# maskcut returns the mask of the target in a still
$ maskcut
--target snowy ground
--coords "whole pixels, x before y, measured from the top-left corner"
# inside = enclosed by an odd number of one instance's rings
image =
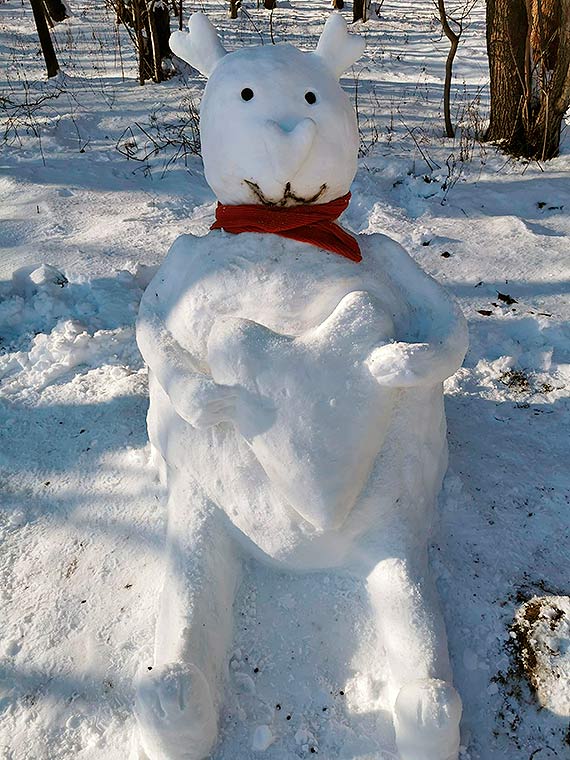
[[[68,759],[122,760],[128,756],[133,725],[131,681],[138,667],[150,662],[164,526],[162,496],[148,469],[145,426],[146,375],[134,341],[133,319],[148,276],[180,232],[207,230],[214,203],[195,155],[163,167],[176,151],[176,145],[142,162],[127,159],[115,146],[143,156],[145,131],[166,119],[174,124],[203,86],[198,77],[138,88],[125,35],[120,56],[115,31],[100,3],[74,1],[75,16],[55,32],[65,75],[45,85],[29,5],[10,0],[0,3],[1,93],[20,109],[0,111],[5,138],[0,159],[0,443],[1,512],[0,757],[6,760]],[[347,219],[354,229],[384,231],[402,242],[425,268],[457,296],[470,322],[471,348],[464,367],[446,386],[451,459],[433,553],[445,610],[457,685],[464,699],[463,756],[464,760],[524,760],[568,757],[568,720],[535,704],[515,664],[509,628],[519,604],[535,595],[568,595],[570,327],[570,142],[566,136],[561,157],[545,166],[509,161],[469,136],[486,118],[483,2],[477,6],[457,59],[453,113],[465,126],[454,141],[442,139],[441,94],[446,42],[440,39],[429,0],[385,1],[379,19],[367,24],[368,52],[344,83],[357,100],[363,135],[363,155]],[[393,759],[390,719],[382,707],[382,662],[367,626],[363,590],[336,574],[298,578],[250,568],[239,598],[230,685],[216,760],[286,760],[318,754],[329,760]],[[327,7],[293,0],[272,19],[275,39],[314,45]],[[226,46],[270,40],[268,15],[250,3],[238,22],[226,20],[224,3],[203,4],[222,29]],[[251,750],[255,727],[268,724],[276,741],[263,753]],[[358,662],[378,660],[378,681],[364,680]],[[65,281],[40,264],[50,264],[65,275]]]

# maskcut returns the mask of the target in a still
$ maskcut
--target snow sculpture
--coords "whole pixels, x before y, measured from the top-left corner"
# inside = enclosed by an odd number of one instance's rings
[[[220,200],[216,228],[203,238],[185,234],[176,241],[143,297],[137,329],[138,344],[150,370],[149,436],[169,489],[167,567],[156,633],[155,665],[138,680],[136,710],[142,748],[151,760],[205,758],[214,746],[232,628],[232,607],[243,552],[284,568],[303,571],[342,567],[365,578],[381,639],[389,657],[394,695],[394,725],[401,760],[456,760],[459,742],[460,699],[453,689],[444,628],[427,566],[427,543],[435,500],[447,464],[442,382],[462,364],[467,340],[464,319],[450,297],[418,267],[398,244],[383,235],[360,235],[356,241],[333,222],[347,202],[356,167],[358,136],[355,115],[337,79],[362,53],[364,41],[348,33],[342,15],[332,14],[313,53],[304,53],[289,45],[254,47],[227,54],[205,15],[192,15],[189,33],[175,32],[171,49],[209,77],[201,106],[201,132],[206,178]],[[278,229],[280,234],[232,233],[236,213],[244,229]]]

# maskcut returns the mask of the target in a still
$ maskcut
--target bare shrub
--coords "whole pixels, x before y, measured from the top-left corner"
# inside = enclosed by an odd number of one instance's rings
[[[116,149],[128,159],[141,163],[149,170],[151,159],[158,156],[163,158],[162,175],[174,164],[181,160],[187,165],[189,156],[201,155],[198,106],[193,95],[189,94],[182,99],[179,111],[175,118],[170,118],[164,108],[155,109],[150,115],[147,123],[135,122],[124,130],[117,142]]]

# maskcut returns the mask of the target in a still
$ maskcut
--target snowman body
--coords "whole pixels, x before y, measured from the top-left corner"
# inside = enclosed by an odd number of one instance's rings
[[[306,244],[270,235],[244,234],[237,236],[214,230],[205,237],[183,236],[177,240],[146,293],[142,313],[160,303],[166,327],[177,343],[217,380],[233,385],[243,380],[269,384],[273,392],[252,409],[250,424],[225,421],[199,429],[186,422],[151,371],[150,387],[149,436],[171,479],[190,477],[200,484],[210,499],[226,513],[239,541],[258,555],[297,570],[352,565],[361,554],[361,542],[391,540],[385,529],[396,519],[419,543],[429,532],[432,508],[447,462],[441,384],[399,389],[378,385],[366,367],[360,369],[369,376],[368,383],[351,382],[349,370],[363,364],[374,347],[387,344],[413,330],[414,309],[390,274],[407,255],[396,243],[380,235],[360,236],[364,261],[357,263]],[[257,354],[255,334],[232,341],[232,321],[246,320],[293,338],[317,329],[348,300],[348,307],[329,331],[321,351],[313,353],[315,372],[307,378],[307,363],[297,368],[288,356],[286,369]],[[283,444],[291,444],[291,422],[313,434],[308,452],[294,450],[290,456],[303,458],[293,485],[302,484],[294,493],[279,484],[291,476],[289,463],[282,464]],[[266,434],[265,425],[286,427],[274,459],[270,450],[261,464],[251,445]],[[238,363],[250,354],[249,378],[239,378]],[[216,356],[233,342],[233,356],[220,367]],[[355,328],[354,310],[369,307],[365,323]],[[287,376],[298,373],[305,384],[291,392]],[[331,491],[332,470],[340,469],[339,481]],[[283,466],[285,472],[272,478],[272,469]],[[309,485],[303,478],[302,468],[310,470]],[[226,327],[219,336],[213,328],[221,323]],[[448,297],[442,296],[443,309],[451,307]],[[306,459],[317,458],[316,466]]]
[[[233,606],[243,558],[253,556],[289,570],[307,571],[342,566],[365,581],[374,620],[389,661],[396,744],[401,760],[458,760],[461,700],[453,687],[444,627],[427,561],[427,544],[436,498],[447,463],[442,384],[461,364],[468,344],[465,322],[456,304],[395,242],[382,235],[357,235],[362,259],[347,257],[355,242],[324,215],[344,204],[357,167],[358,131],[354,111],[337,78],[362,54],[364,42],[348,32],[341,14],[330,15],[315,52],[304,53],[289,45],[258,47],[227,54],[208,20],[199,12],[191,17],[188,34],[177,32],[171,38],[171,49],[209,77],[201,108],[201,131],[205,176],[224,208],[243,206],[255,220],[279,210],[280,225],[307,214],[313,221],[299,233],[263,234],[246,229],[214,229],[202,238],[184,234],[176,241],[143,296],[137,326],[137,342],[149,369],[149,437],[169,493],[164,583],[156,629],[154,666],[143,670],[137,684],[138,757],[153,760],[204,760],[216,744],[233,623]]]

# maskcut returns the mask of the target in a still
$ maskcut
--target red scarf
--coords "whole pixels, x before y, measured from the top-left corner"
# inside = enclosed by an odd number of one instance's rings
[[[346,257],[355,262],[360,262],[362,258],[359,245],[356,239],[339,225],[334,222],[348,206],[351,196],[350,192],[344,196],[323,204],[300,205],[288,207],[268,206],[254,204],[238,205],[226,205],[218,203],[216,210],[216,220],[210,229],[223,229],[227,232],[236,234],[244,232],[270,233],[313,245],[317,247]]]

